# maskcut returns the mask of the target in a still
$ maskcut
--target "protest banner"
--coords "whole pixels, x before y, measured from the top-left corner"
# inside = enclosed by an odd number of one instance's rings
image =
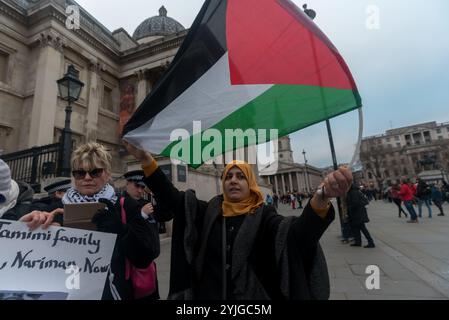
[[[40,228],[30,232],[25,223],[12,221],[0,220],[0,299],[51,299],[84,300],[100,300],[108,273],[116,238],[115,234],[59,227],[51,227],[45,230]]]

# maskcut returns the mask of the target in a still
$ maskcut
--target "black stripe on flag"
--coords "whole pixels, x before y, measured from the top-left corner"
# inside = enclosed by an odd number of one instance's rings
[[[227,0],[207,0],[204,4],[193,24],[188,34],[167,71],[159,81],[149,95],[145,99],[125,126],[123,132],[124,135],[131,131],[136,129],[149,121],[170,104],[202,76],[227,52],[226,31],[226,18]]]

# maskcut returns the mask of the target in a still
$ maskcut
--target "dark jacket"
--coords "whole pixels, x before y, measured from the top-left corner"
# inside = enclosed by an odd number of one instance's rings
[[[37,208],[33,205],[33,199],[34,191],[28,183],[17,181],[19,188],[19,194],[16,205],[5,213],[2,217],[2,219],[7,220],[12,220],[17,221],[23,216],[31,212]]]
[[[97,225],[97,231],[117,234],[117,239],[111,261],[111,272],[114,276],[113,284],[116,288],[122,300],[134,299],[132,285],[131,281],[125,279],[125,267],[127,258],[135,268],[146,268],[160,255],[160,247],[158,229],[148,221],[141,216],[141,206],[129,196],[125,198],[124,206],[126,214],[126,226],[121,223],[121,207],[119,201],[107,210],[96,215],[93,220]],[[111,283],[107,278],[102,299],[107,300],[118,299],[111,293]],[[113,218],[111,214],[108,211],[113,211]]]
[[[347,204],[348,218],[350,225],[355,226],[365,223],[370,222],[368,217],[366,208],[363,203],[362,196],[361,192],[357,186],[352,185],[347,195],[347,199],[346,200]]]
[[[431,189],[429,185],[425,182],[421,180],[421,181],[418,182],[416,193],[416,197],[422,200],[425,200],[430,199],[431,195]]]
[[[318,241],[335,216],[333,207],[329,213],[325,220],[315,214],[308,204],[301,217],[288,218],[278,215],[274,207],[263,205],[254,214],[230,218],[224,218],[221,213],[222,196],[218,196],[208,202],[198,200],[192,190],[181,192],[176,189],[159,168],[144,181],[155,195],[157,200],[169,208],[174,215],[172,245],[169,299],[183,299],[216,300],[233,299],[237,300],[296,299],[329,299],[329,283],[327,266]]]
[[[112,293],[111,284],[116,288],[121,300],[128,300],[133,299],[132,281],[125,279],[125,267],[127,258],[136,268],[147,268],[153,260],[157,258],[160,253],[159,236],[156,229],[152,225],[141,216],[141,207],[138,202],[129,196],[125,196],[124,208],[125,208],[127,224],[123,225],[121,221],[121,207],[119,199],[115,204],[105,201],[107,208],[97,213],[92,220],[97,226],[97,230],[101,232],[118,234],[111,261],[111,273],[108,278],[113,274],[113,281],[106,279],[102,300],[114,300],[119,298]],[[51,203],[51,210],[64,207],[62,201]],[[61,220],[61,226],[64,221]],[[156,236],[154,231],[156,230]]]
[[[153,205],[154,212],[150,220],[154,221],[155,225],[152,226],[152,237],[156,238],[156,234],[159,238],[159,222],[163,222],[171,220],[173,216],[168,210],[161,205]],[[156,300],[160,299],[158,287],[157,283],[157,288],[155,292],[149,296],[142,299],[149,300]],[[153,203],[152,201],[144,199],[138,199],[137,202],[141,212],[142,207],[149,203]],[[125,190],[122,195],[126,198],[132,198]],[[159,246],[160,251],[159,239],[154,241],[157,242],[157,246]]]
[[[432,186],[431,191],[431,195],[432,201],[434,201],[436,203],[441,203],[443,200],[443,195],[441,191],[435,186]]]

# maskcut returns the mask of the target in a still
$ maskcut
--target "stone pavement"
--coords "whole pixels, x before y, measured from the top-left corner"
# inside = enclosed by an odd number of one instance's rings
[[[398,219],[396,207],[392,204],[381,201],[373,201],[368,207],[368,212],[371,222],[366,225],[376,243],[376,248],[370,249],[355,247],[340,242],[340,226],[338,217],[322,238],[321,243],[327,259],[331,284],[331,300],[449,300],[449,205],[445,203],[444,208],[447,215],[443,217],[437,217],[437,208],[433,206],[433,219],[427,218],[427,208],[423,208],[423,217],[418,224],[408,224],[405,218]],[[161,254],[157,261],[159,282],[161,298],[166,299],[168,292],[170,253],[170,239],[163,239],[161,243]],[[380,270],[380,290],[366,290],[365,282],[368,276],[365,272],[368,265],[377,265]],[[280,212],[285,215],[300,214],[300,210],[293,211],[287,205],[280,205]],[[361,236],[365,245],[366,240]]]

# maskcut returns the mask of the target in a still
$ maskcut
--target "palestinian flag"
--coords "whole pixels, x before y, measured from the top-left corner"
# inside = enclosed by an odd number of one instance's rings
[[[207,0],[201,10],[184,42],[166,73],[147,97],[124,128],[124,139],[153,153],[178,158],[195,167],[208,160],[233,149],[253,144],[264,143],[272,139],[269,134],[258,134],[266,129],[278,129],[280,137],[325,120],[361,107],[361,99],[350,71],[343,59],[331,42],[305,13],[289,0]],[[245,139],[236,145],[225,143],[227,131],[238,128],[243,136],[249,128],[258,133],[257,141]],[[173,138],[172,134],[175,129],[184,129],[187,134]],[[194,128],[193,121],[201,121],[201,128]],[[212,144],[221,148],[211,148]]]

